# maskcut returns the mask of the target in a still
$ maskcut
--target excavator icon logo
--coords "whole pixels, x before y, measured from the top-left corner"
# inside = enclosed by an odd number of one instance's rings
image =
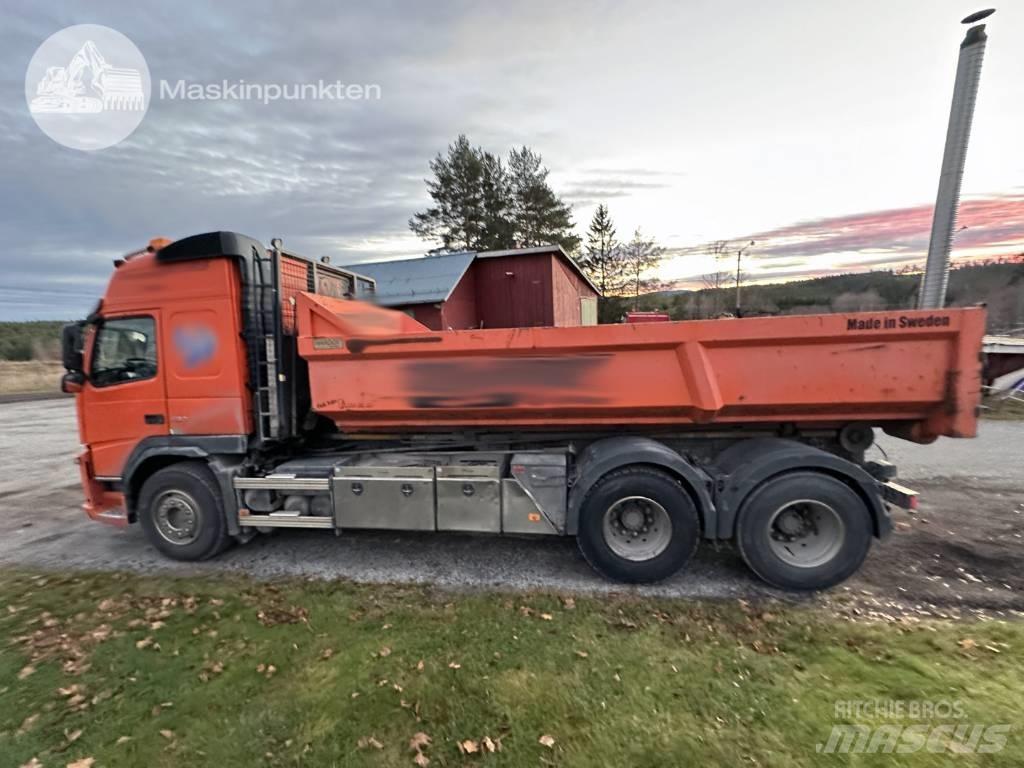
[[[145,96],[142,89],[141,73],[137,69],[111,67],[106,61],[92,40],[88,40],[72,58],[68,66],[49,67],[37,87],[37,96],[30,102],[30,110],[34,113],[94,113],[109,109],[141,110],[145,108]],[[89,82],[85,82],[83,76],[87,70],[90,74]]]
[[[115,30],[98,25],[79,25],[66,28],[47,39],[34,54],[26,75],[26,98],[30,113],[42,130],[57,142],[76,149],[95,150],[112,146],[132,133],[144,117],[149,102],[150,82],[148,67],[140,51],[128,38]]]

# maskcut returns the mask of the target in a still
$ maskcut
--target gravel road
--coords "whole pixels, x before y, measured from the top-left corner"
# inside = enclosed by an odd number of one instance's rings
[[[262,577],[283,575],[351,579],[366,582],[411,582],[458,588],[499,586],[506,589],[542,589],[579,592],[635,592],[652,595],[693,598],[781,596],[751,577],[730,546],[703,545],[687,572],[659,585],[631,588],[605,582],[588,568],[569,539],[510,539],[441,534],[359,533],[335,537],[320,531],[282,531],[232,549],[212,562],[185,565],[166,560],[146,543],[137,525],[123,531],[89,521],[79,509],[80,493],[73,457],[78,450],[73,402],[64,399],[0,404],[0,563],[52,568],[121,569],[140,572],[201,573],[232,571]],[[943,439],[931,446],[919,446],[882,436],[878,444],[899,467],[902,481],[922,491],[922,513],[899,524],[897,534],[873,550],[862,573],[839,591],[849,594],[869,593],[910,605],[916,599],[930,605],[977,606],[998,611],[1024,609],[1024,577],[1013,573],[1024,527],[1024,423],[989,421],[982,423],[980,438],[972,441]],[[958,593],[933,585],[955,581]],[[961,559],[942,550],[953,545]],[[980,551],[998,542],[998,552]]]

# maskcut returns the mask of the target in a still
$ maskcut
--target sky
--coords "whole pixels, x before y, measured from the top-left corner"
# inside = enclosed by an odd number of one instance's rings
[[[430,202],[424,185],[429,160],[460,134],[499,154],[524,143],[543,155],[553,188],[570,204],[581,235],[598,203],[607,202],[621,238],[640,228],[667,249],[659,277],[684,287],[699,285],[701,275],[716,268],[702,246],[712,240],[755,241],[743,265],[750,279],[764,281],[921,263],[926,249],[964,15],[982,6],[954,0],[734,2],[353,2],[84,3],[8,1],[0,36],[0,319],[69,319],[83,316],[101,294],[115,257],[139,249],[155,236],[175,238],[223,228],[263,239],[282,237],[287,249],[344,264],[421,254],[434,245],[411,235],[407,219]],[[326,81],[378,86],[379,99],[279,101],[152,99],[143,122],[127,140],[107,149],[88,153],[60,146],[38,129],[25,102],[25,71],[38,45],[63,27],[87,22],[112,27],[130,38],[146,57],[152,81],[291,83]],[[955,258],[997,256],[1024,251],[1024,153],[1019,136],[1024,117],[1024,3],[1003,5],[988,22],[989,39],[967,164]]]

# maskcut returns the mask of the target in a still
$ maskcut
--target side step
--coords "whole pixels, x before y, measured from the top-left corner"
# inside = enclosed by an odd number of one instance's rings
[[[306,515],[240,515],[239,520],[239,526],[246,527],[292,528],[327,529],[333,529],[335,525],[332,517],[321,517]]]

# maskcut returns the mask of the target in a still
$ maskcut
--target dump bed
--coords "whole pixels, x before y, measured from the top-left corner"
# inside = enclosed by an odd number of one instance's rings
[[[400,313],[358,302],[300,293],[296,305],[300,354],[308,361],[313,408],[345,430],[422,430],[478,427],[564,429],[646,425],[657,427],[783,423],[811,426],[863,422],[922,443],[940,436],[974,437],[981,384],[980,353],[986,317],[982,308],[842,314],[556,328],[431,331]]]

